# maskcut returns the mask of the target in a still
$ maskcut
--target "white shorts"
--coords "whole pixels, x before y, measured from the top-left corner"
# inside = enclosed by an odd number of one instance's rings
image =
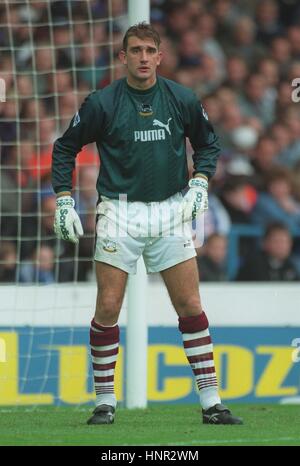
[[[178,193],[163,201],[146,203],[140,202],[127,202],[126,196],[121,196],[121,200],[104,198],[97,208],[96,241],[94,259],[114,266],[131,274],[136,274],[136,262],[142,254],[148,274],[158,272],[196,256],[192,235],[191,226],[187,223],[182,223],[178,213],[179,206],[182,201],[182,194]]]

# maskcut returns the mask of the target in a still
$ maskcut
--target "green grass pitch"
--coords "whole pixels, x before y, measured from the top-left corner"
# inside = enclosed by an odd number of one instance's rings
[[[231,408],[235,414],[243,417],[245,424],[241,426],[223,426],[203,425],[200,419],[200,411],[199,406],[193,405],[155,405],[145,409],[127,410],[119,407],[114,424],[102,426],[86,426],[86,421],[93,408],[79,407],[46,407],[28,408],[22,407],[0,408],[0,445],[76,445],[135,446],[139,445],[160,446],[235,445],[300,445],[300,434],[299,427],[300,405],[288,405],[232,404]]]

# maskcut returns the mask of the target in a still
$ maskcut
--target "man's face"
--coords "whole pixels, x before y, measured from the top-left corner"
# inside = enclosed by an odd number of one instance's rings
[[[288,258],[291,253],[292,245],[292,240],[288,232],[281,230],[276,230],[271,233],[269,237],[264,240],[264,249],[270,256],[274,258],[282,261]]]
[[[212,259],[214,263],[222,265],[224,262],[226,257],[227,251],[227,242],[225,237],[214,237],[216,238],[211,238],[209,242],[207,244],[205,250],[206,254]]]
[[[143,40],[135,36],[130,36],[128,40],[127,51],[121,51],[119,56],[123,64],[127,66],[128,83],[134,87],[138,87],[145,88],[150,87],[155,83],[156,77],[156,70],[161,60],[161,52],[159,52],[155,43],[150,37]]]

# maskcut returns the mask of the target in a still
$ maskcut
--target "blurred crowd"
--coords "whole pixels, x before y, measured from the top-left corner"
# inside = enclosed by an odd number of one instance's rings
[[[200,280],[205,281],[276,281],[300,280],[300,86],[300,3],[296,0],[151,0],[151,22],[161,33],[163,58],[158,73],[193,89],[200,99],[220,139],[221,154],[216,175],[210,183],[209,210],[205,217],[205,243],[198,251]],[[0,282],[35,282],[46,283],[92,279],[96,193],[95,188],[99,159],[94,146],[86,146],[77,158],[77,166],[74,175],[74,197],[86,233],[79,246],[57,241],[52,230],[55,199],[50,180],[52,143],[64,131],[86,95],[94,89],[99,89],[124,75],[124,70],[117,60],[122,38],[128,26],[127,5],[126,0],[50,1],[6,2],[0,4],[0,77],[6,84],[6,102],[0,102],[1,177],[0,182],[1,235],[0,248]],[[229,274],[231,231],[242,226],[237,252],[238,258],[234,273]],[[192,173],[192,148],[187,144],[189,165]],[[253,228],[260,233],[252,235]]]

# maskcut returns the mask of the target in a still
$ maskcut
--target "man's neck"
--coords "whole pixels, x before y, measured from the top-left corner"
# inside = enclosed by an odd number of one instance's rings
[[[131,87],[138,90],[146,90],[152,88],[156,83],[157,79],[155,76],[155,79],[149,83],[150,82],[146,82],[140,81],[142,82],[137,81],[133,81],[129,78],[127,76],[127,84]]]

